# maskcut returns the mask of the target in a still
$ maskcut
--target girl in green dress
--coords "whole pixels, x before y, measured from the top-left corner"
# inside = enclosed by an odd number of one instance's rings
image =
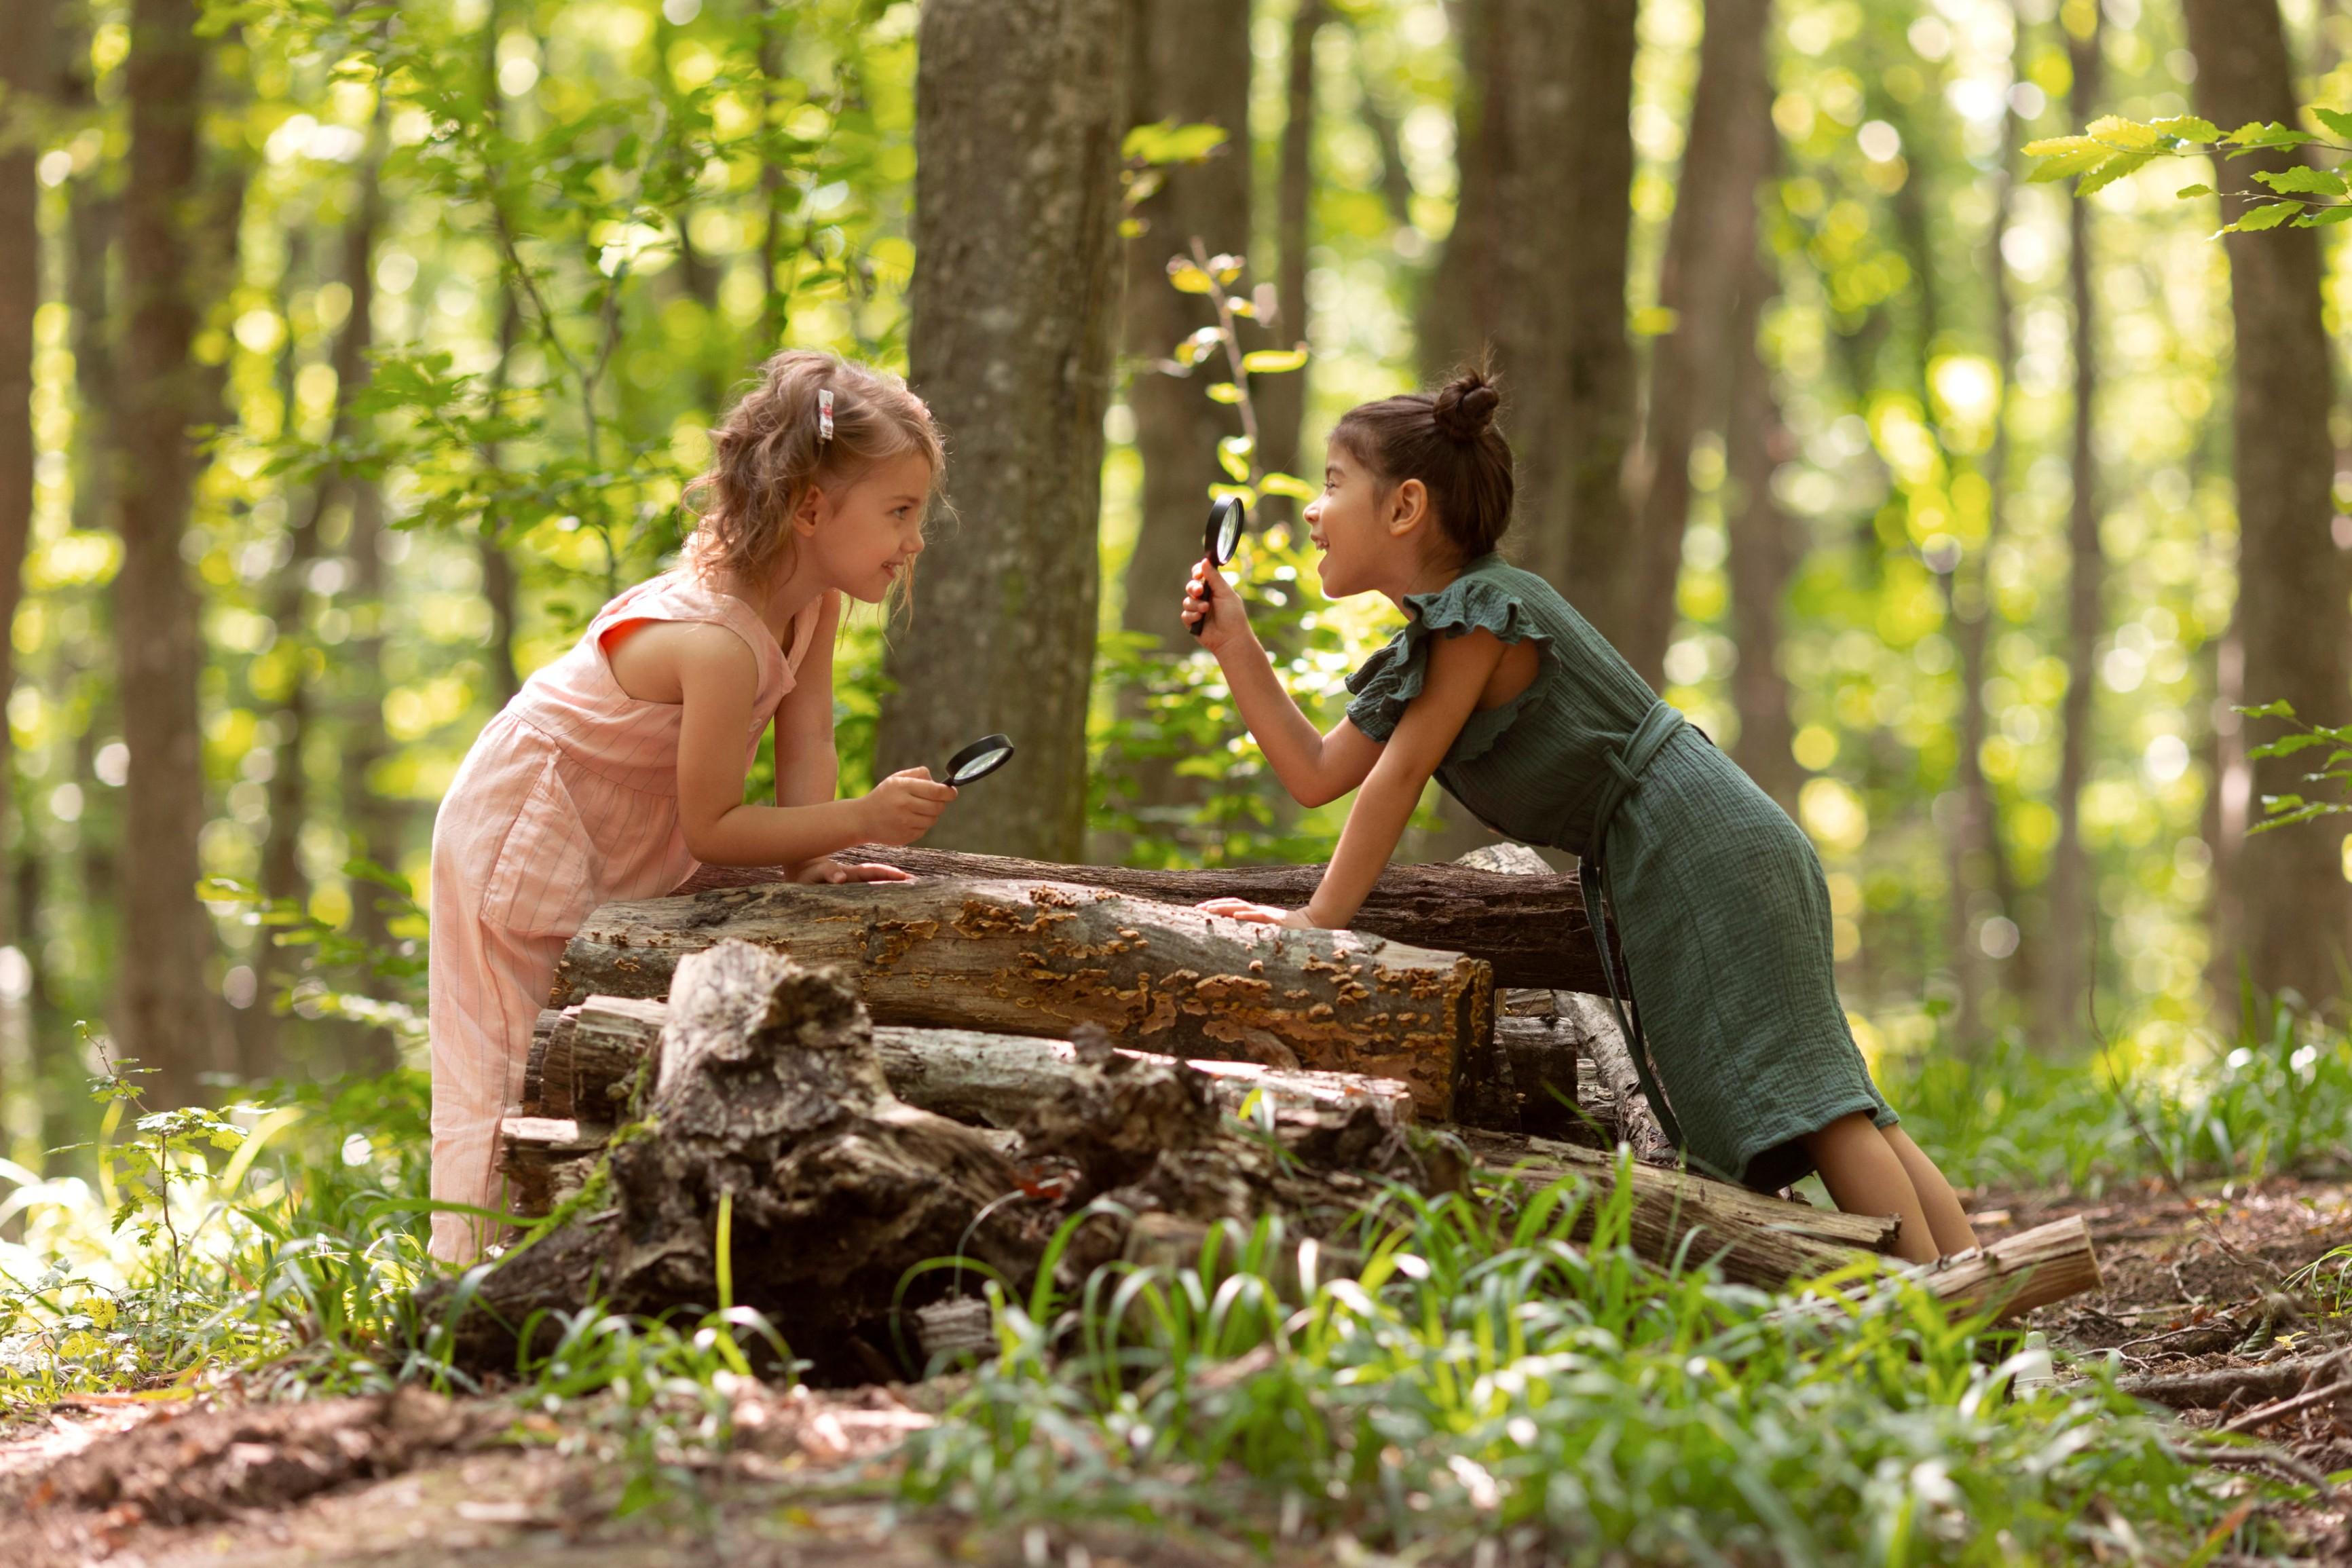
[[[1633,1051],[1658,1117],[1695,1170],[1769,1191],[1816,1170],[1842,1210],[1903,1217],[1896,1249],[1917,1261],[1976,1245],[1958,1196],[1880,1096],[1853,1040],[1834,984],[1831,910],[1822,870],[1809,839],[1747,775],[1668,706],[1550,585],[1496,553],[1512,511],[1512,455],[1491,420],[1499,396],[1485,374],[1469,373],[1435,393],[1392,397],[1351,410],[1330,435],[1323,494],[1305,510],[1327,597],[1380,592],[1404,610],[1407,626],[1349,679],[1353,700],[1339,725],[1321,735],[1283,689],[1232,588],[1206,560],[1193,572],[1181,613],[1219,662],[1248,727],[1286,788],[1307,806],[1359,791],[1331,864],[1308,904],[1294,910],[1221,899],[1202,907],[1234,918],[1306,927],[1346,927],[1387,865],[1430,776],[1497,833],[1578,853],[1590,903],[1605,902],[1617,925],[1639,1026]]]

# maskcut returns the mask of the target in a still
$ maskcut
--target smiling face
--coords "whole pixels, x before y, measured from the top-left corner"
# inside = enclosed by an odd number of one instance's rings
[[[1312,541],[1324,554],[1318,567],[1324,596],[1334,599],[1376,590],[1397,597],[1420,573],[1428,511],[1425,488],[1416,479],[1384,488],[1378,475],[1336,440],[1328,446],[1324,490],[1303,512]]]
[[[880,603],[908,573],[924,547],[922,526],[934,478],[929,460],[918,450],[880,461],[837,491],[812,488],[793,519],[801,552],[818,583],[865,603]]]

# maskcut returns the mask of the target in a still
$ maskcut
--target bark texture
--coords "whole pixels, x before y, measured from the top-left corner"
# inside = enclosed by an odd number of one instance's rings
[[[2322,304],[2322,255],[2315,232],[2284,228],[2228,237],[2235,335],[2235,429],[2240,538],[2239,631],[2243,644],[2242,686],[2249,704],[2284,700],[2314,721],[2339,721],[2348,709],[2347,572],[2330,537],[2334,454],[2328,426],[2334,384]],[[2248,838],[2229,859],[2239,881],[2246,961],[2254,984],[2266,992],[2291,987],[2315,1005],[2338,995],[2349,911],[2337,834],[2290,829]],[[2199,111],[2228,130],[2254,121],[2297,123],[2295,81],[2277,0],[2184,0],[2188,37],[2200,66],[2195,89]],[[2253,795],[2296,793],[2303,765],[2290,757],[2254,763]],[[2229,186],[2251,186],[2252,173],[2297,161],[2282,153],[2234,161]],[[2233,220],[2242,209],[2231,198],[2223,210]]]
[[[973,736],[1000,730],[1016,740],[1021,753],[986,791],[974,791],[931,835],[941,845],[1074,859],[1083,840],[1087,769],[1085,733],[1098,595],[1097,523],[1118,268],[1118,148],[1128,123],[1119,64],[1124,10],[1118,0],[932,0],[920,15],[917,81],[916,268],[910,289],[910,378],[944,426],[956,455],[954,497],[961,522],[941,527],[921,576],[921,613],[893,641],[877,743],[882,771],[940,763]]]
[[[1268,324],[1277,341],[1286,345],[1307,339],[1307,250],[1310,243],[1316,118],[1316,41],[1330,14],[1324,0],[1298,0],[1290,26],[1286,58],[1285,117],[1279,147],[1275,224],[1277,313]],[[1265,377],[1252,386],[1259,424],[1262,461],[1267,469],[1307,477],[1302,466],[1320,477],[1320,453],[1309,460],[1301,449],[1309,369]],[[1271,497],[1259,504],[1262,517],[1293,517],[1299,511],[1298,502]],[[1367,88],[1361,100],[1377,111]],[[1390,167],[1383,142],[1384,172]]]
[[[667,993],[679,958],[733,937],[855,973],[866,1005],[883,1024],[1061,1036],[1078,1024],[1095,1023],[1135,1045],[1176,1055],[1248,1060],[1404,1079],[1423,1115],[1449,1116],[1457,1073],[1493,1035],[1493,986],[1486,963],[1349,931],[1297,931],[1244,923],[1065,882],[941,881],[725,889],[685,898],[608,904],[593,913],[564,952],[553,990],[557,1006],[596,994],[651,996]]]
[[[114,586],[120,689],[130,766],[123,808],[121,963],[110,1023],[123,1053],[157,1070],[158,1100],[176,1105],[198,1098],[200,1074],[236,1067],[225,1013],[205,974],[214,946],[208,918],[195,896],[205,805],[197,680],[205,661],[194,595],[181,552],[195,467],[189,428],[207,416],[205,380],[188,353],[197,321],[196,251],[189,226],[200,195],[198,130],[204,71],[194,0],[135,0],[125,78],[131,140],[122,215],[123,349],[117,437],[123,468],[140,479],[121,490],[122,561]]]
[[[1465,74],[1456,135],[1463,184],[1456,223],[1433,278],[1421,332],[1425,376],[1492,350],[1506,384],[1502,426],[1512,435],[1518,468],[1518,523],[1508,549],[1589,613],[1601,608],[1595,585],[1615,581],[1626,560],[1630,521],[1622,474],[1634,428],[1635,363],[1623,321],[1633,153],[1630,121],[1635,0],[1596,0],[1569,7],[1546,0],[1468,0],[1461,8]]]
[[[1536,873],[1520,880],[1521,863],[1512,863],[1513,880],[1502,881],[1503,863],[1468,858],[1455,866],[1392,866],[1380,878],[1353,924],[1361,932],[1478,958],[1493,965],[1498,985],[1550,987],[1605,994],[1607,987],[1576,879],[1553,875],[1531,851],[1517,847]],[[1055,863],[908,847],[864,846],[844,852],[845,858],[889,864],[921,878],[950,877],[994,880],[1072,882],[1165,903],[1188,906],[1225,895],[1287,907],[1303,906],[1324,874],[1321,866],[1282,866],[1164,870]],[[673,896],[780,882],[782,874],[766,868],[705,866],[676,890]]]
[[[1778,138],[1757,133],[1769,120],[1771,91],[1766,49],[1772,0],[1706,0],[1697,81],[1693,95],[1689,132],[1660,278],[1659,304],[1675,313],[1675,325],[1654,343],[1642,464],[1646,482],[1636,533],[1639,550],[1618,582],[1614,623],[1599,626],[1653,687],[1664,688],[1663,666],[1676,618],[1675,596],[1691,495],[1690,459],[1698,436],[1725,423],[1724,389],[1733,382],[1738,360],[1735,334],[1739,298],[1755,265],[1758,187],[1767,174]]]
[[[1085,1059],[1083,1047],[1070,1040],[958,1029],[880,1026],[873,1030],[876,1049],[893,1091],[908,1102],[968,1122],[1013,1128]],[[530,1116],[606,1124],[623,1118],[639,1067],[655,1055],[669,1005],[651,999],[592,996],[583,1003],[541,1014],[524,1084],[524,1111]],[[1211,1092],[1225,1109],[1238,1110],[1255,1094],[1282,1110],[1372,1108],[1382,1125],[1400,1125],[1414,1119],[1410,1093],[1401,1081],[1349,1074],[1277,1070],[1248,1063],[1205,1059],[1187,1063],[1210,1079]],[[1122,1055],[1142,1058],[1159,1054],[1122,1050]]]

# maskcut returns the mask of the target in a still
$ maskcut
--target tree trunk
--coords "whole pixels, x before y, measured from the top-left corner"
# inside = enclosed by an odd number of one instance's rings
[[[181,552],[195,465],[188,428],[206,417],[204,375],[188,353],[197,320],[191,280],[197,251],[185,215],[197,204],[203,48],[195,36],[193,0],[134,0],[126,77],[131,137],[122,235],[125,329],[118,437],[121,461],[141,481],[123,489],[120,516],[124,556],[114,585],[121,697],[131,760],[123,808],[121,958],[110,1024],[122,1053],[157,1070],[156,1100],[169,1105],[197,1100],[200,1074],[234,1068],[227,1021],[205,973],[214,944],[208,917],[195,895],[205,803],[197,684],[205,662],[195,597]]]
[[[1143,473],[1138,534],[1125,575],[1124,626],[1158,637],[1162,652],[1179,657],[1198,647],[1173,613],[1186,575],[1200,557],[1208,485],[1223,479],[1216,444],[1242,429],[1234,411],[1202,395],[1206,381],[1225,379],[1221,356],[1188,378],[1153,370],[1194,330],[1217,323],[1210,300],[1171,287],[1166,264],[1198,239],[1211,254],[1244,254],[1251,244],[1251,147],[1248,121],[1249,0],[1135,0],[1128,52],[1131,122],[1213,123],[1227,131],[1226,145],[1202,163],[1167,167],[1163,184],[1136,212],[1143,231],[1126,242],[1124,314],[1127,353],[1134,369],[1129,394]]]
[[[1432,379],[1491,350],[1505,384],[1504,426],[1515,441],[1519,524],[1507,549],[1592,615],[1605,613],[1593,585],[1616,579],[1631,523],[1622,471],[1634,422],[1635,365],[1623,319],[1633,154],[1630,127],[1635,0],[1599,0],[1571,7],[1539,0],[1468,0],[1460,9],[1465,79],[1456,112],[1461,187],[1455,224],[1435,273],[1422,317],[1423,373]]]
[[[1006,731],[1022,750],[997,784],[961,800],[930,836],[940,845],[1072,859],[1084,838],[1087,773],[1086,725],[1098,598],[1097,529],[1118,259],[1118,150],[1128,121],[1120,71],[1123,8],[1115,0],[932,0],[920,15],[917,89],[916,269],[910,291],[912,380],[948,431],[957,455],[953,483],[962,524],[942,529],[922,576],[921,613],[891,646],[877,739],[877,770],[932,766],[979,733]]]
[[[0,12],[0,703],[5,703],[15,686],[14,648],[8,635],[22,590],[22,570],[31,530],[35,486],[35,449],[31,414],[36,319],[42,290],[37,165],[39,145],[31,120],[58,85],[53,74],[51,7],[24,3]],[[30,985],[0,984],[0,1150],[15,1157],[38,1149],[40,1114],[28,1007]],[[0,812],[17,816],[16,858],[26,862],[38,854],[18,802],[13,742],[5,723],[0,723]],[[37,947],[33,929],[0,904],[0,939],[27,964]]]
[[[2102,631],[2105,564],[2100,538],[2100,503],[2095,441],[2100,356],[2093,245],[2093,205],[2078,199],[2069,204],[2069,279],[2074,317],[2074,401],[2066,658],[2068,676],[2061,719],[2063,728],[2058,796],[2059,830],[2050,873],[2050,928],[2044,935],[2038,1034],[2045,1045],[2055,1048],[2088,1027],[2082,1006],[2089,973],[2092,870],[2082,836],[2082,798],[2089,781],[2098,640]],[[2075,123],[2086,125],[2099,114],[2105,72],[2099,12],[2090,9],[2088,36],[2067,35],[2074,76],[2070,110]],[[2319,531],[2323,548],[2328,543],[2324,517]]]
[[[866,1006],[884,1024],[1057,1036],[1082,1023],[1097,1024],[1139,1048],[1401,1079],[1426,1116],[1450,1117],[1457,1075],[1493,1037],[1493,972],[1484,962],[1358,934],[1254,926],[1071,883],[950,880],[835,885],[782,884],[602,906],[570,942],[556,973],[555,1005],[594,995],[662,995],[680,957],[733,937],[857,973]]]
[[[1316,119],[1316,40],[1329,15],[1325,0],[1298,0],[1290,27],[1286,65],[1285,120],[1279,151],[1276,223],[1277,314],[1269,325],[1279,343],[1304,342],[1307,335],[1307,251],[1310,244]],[[1306,370],[1267,377],[1253,386],[1260,432],[1261,459],[1267,469],[1306,477],[1302,466],[1320,478],[1320,453],[1308,460],[1301,447],[1309,373]],[[1261,518],[1297,516],[1299,504],[1279,497],[1260,502]]]
[[[2251,704],[2284,700],[2312,721],[2339,722],[2352,708],[2347,671],[2347,573],[2330,537],[2334,454],[2329,429],[2333,379],[2322,301],[2322,257],[2316,234],[2284,228],[2228,237],[2236,344],[2236,458],[2241,540],[2238,625],[2244,649],[2243,687]],[[2348,924],[2339,834],[2313,826],[2249,838],[2234,856],[2251,977],[2264,991],[2292,988],[2315,1006],[2337,995]],[[2184,0],[2189,39],[2200,65],[2196,91],[2200,112],[2223,126],[2298,120],[2294,79],[2276,0]],[[2289,757],[2255,764],[2254,795],[2297,793],[2304,764]],[[2249,187],[2255,170],[2284,168],[2299,160],[2282,153],[2231,163],[2231,187]],[[2243,205],[2231,198],[2224,211],[2234,219]]]
[[[1364,933],[1480,958],[1494,966],[1497,984],[1605,993],[1606,984],[1576,878],[1552,875],[1501,877],[1495,869],[1446,866],[1391,866],[1370,893],[1352,927]],[[1304,906],[1326,869],[1315,865],[1170,870],[1060,864],[910,847],[864,846],[844,853],[851,858],[891,864],[918,877],[1076,883],[1181,907],[1228,895],[1287,907]],[[782,881],[782,874],[768,868],[705,867],[673,891],[672,897]]]
[[[1765,47],[1772,13],[1771,0],[1708,0],[1688,137],[1660,279],[1659,303],[1676,315],[1675,326],[1655,342],[1642,461],[1647,479],[1636,533],[1637,551],[1616,587],[1622,597],[1601,628],[1654,687],[1664,687],[1664,661],[1676,619],[1675,595],[1692,489],[1688,466],[1696,437],[1723,424],[1722,393],[1738,365],[1733,332],[1738,298],[1754,266],[1758,189],[1768,172],[1777,139],[1758,133],[1769,122],[1772,91]]]
[[[310,889],[299,864],[299,840],[310,806],[305,760],[311,726],[317,715],[309,657],[313,646],[308,634],[308,575],[319,554],[324,515],[340,496],[352,507],[356,529],[361,489],[369,483],[322,474],[293,533],[289,559],[279,574],[275,616],[280,637],[295,646],[297,655],[289,687],[277,715],[278,747],[269,791],[269,831],[263,856],[263,891],[271,899],[305,900]],[[372,336],[373,243],[383,215],[379,158],[370,158],[359,170],[357,205],[343,233],[339,272],[349,291],[349,310],[331,353],[336,388],[331,438],[340,443],[352,436],[351,406],[365,382]],[[259,962],[261,1004],[250,1038],[263,1058],[244,1063],[245,1077],[259,1078],[279,1067],[274,1057],[274,1013],[269,1006],[290,970],[285,951],[265,944]]]
[[[522,680],[513,654],[518,626],[519,571],[502,539],[506,520],[494,510],[481,519],[478,554],[482,590],[491,616],[491,634],[488,656],[493,700],[500,710],[519,693]],[[502,398],[507,389],[511,361],[520,334],[521,316],[511,281],[501,275],[499,354],[488,374],[493,400]],[[483,453],[485,465],[496,470],[503,459],[495,443]]]
[[[1794,455],[1794,439],[1784,422],[1758,336],[1762,308],[1778,289],[1773,260],[1759,248],[1745,287],[1735,338],[1727,457],[1727,494],[1725,511],[1732,626],[1738,652],[1730,687],[1739,726],[1732,758],[1792,817],[1804,774],[1794,758],[1791,689],[1780,664],[1785,597],[1802,550],[1798,523],[1780,507],[1772,481],[1781,463]]]

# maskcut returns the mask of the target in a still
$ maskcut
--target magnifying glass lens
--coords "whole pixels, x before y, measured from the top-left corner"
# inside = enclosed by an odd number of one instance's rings
[[[1013,756],[1015,748],[1005,735],[997,734],[985,737],[961,750],[950,760],[946,772],[946,782],[958,787],[983,777],[995,771]]]
[[[1244,509],[1237,500],[1229,500],[1221,503],[1212,516],[1211,557],[1220,565],[1233,559],[1239,544],[1244,519]]]

